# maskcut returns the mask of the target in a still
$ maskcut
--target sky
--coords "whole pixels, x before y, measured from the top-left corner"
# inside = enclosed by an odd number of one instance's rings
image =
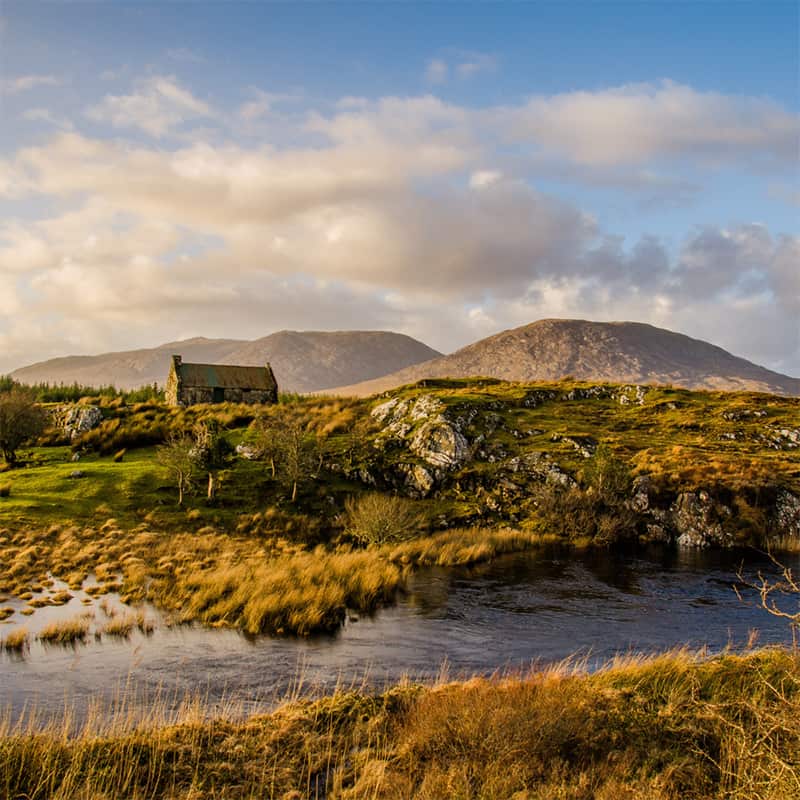
[[[683,332],[790,375],[800,374],[800,3],[775,0],[650,2],[314,2],[51,2],[0,0],[0,373],[50,357],[147,347],[191,337],[257,338],[279,330],[394,329],[447,352],[498,331],[549,317],[641,321]]]

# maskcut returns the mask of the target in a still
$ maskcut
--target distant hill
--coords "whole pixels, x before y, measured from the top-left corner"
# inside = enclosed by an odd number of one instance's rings
[[[253,341],[197,338],[163,344],[155,348],[87,356],[71,356],[53,359],[18,369],[11,374],[15,379],[26,383],[47,382],[96,386],[110,384],[127,389],[154,383],[165,384],[172,354],[181,354],[185,362],[259,365],[270,362],[282,392],[311,392],[371,379],[441,355],[437,351],[410,337],[398,333],[367,331],[320,332],[282,331]]]
[[[523,382],[559,379],[568,375],[580,380],[615,382],[672,384],[697,389],[758,391],[788,395],[800,395],[800,380],[777,373],[735,356],[712,344],[647,324],[628,322],[603,323],[579,320],[545,319],[483,339],[452,354],[411,366],[382,377],[353,385],[338,387],[338,394],[368,395],[427,378],[484,376]]]

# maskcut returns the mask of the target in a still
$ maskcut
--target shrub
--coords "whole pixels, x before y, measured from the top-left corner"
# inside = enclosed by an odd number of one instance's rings
[[[411,501],[395,495],[388,495],[375,492],[363,495],[357,498],[353,496],[346,499],[342,521],[345,533],[363,545],[378,545],[402,541],[412,538],[418,533],[422,520],[421,516],[415,504]]]
[[[11,493],[11,489],[10,485],[5,484],[0,486],[0,498],[5,498],[9,497]]]

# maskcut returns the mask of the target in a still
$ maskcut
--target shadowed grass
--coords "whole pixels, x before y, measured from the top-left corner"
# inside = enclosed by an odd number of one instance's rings
[[[228,798],[329,798],[333,800],[509,800],[660,800],[736,798],[752,800],[786,800],[800,793],[800,655],[776,649],[704,659],[685,652],[621,659],[588,676],[580,663],[568,662],[528,675],[502,675],[423,687],[404,683],[375,695],[360,691],[339,691],[316,700],[292,698],[268,714],[244,718],[233,708],[215,716],[198,699],[190,699],[174,714],[165,703],[149,703],[144,717],[124,702],[110,717],[95,708],[78,730],[69,715],[63,722],[41,722],[34,714],[15,724],[0,722],[0,797],[100,800],[104,798]]]

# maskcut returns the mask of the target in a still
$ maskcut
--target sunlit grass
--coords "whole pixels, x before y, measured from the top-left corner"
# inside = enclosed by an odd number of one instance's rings
[[[0,724],[0,796],[40,799],[163,798],[316,798],[404,800],[510,800],[657,800],[738,798],[756,800],[786,800],[800,793],[800,655],[774,649],[708,659],[685,651],[653,657],[633,656],[620,659],[589,675],[582,662],[569,660],[544,670],[420,686],[405,682],[375,694],[362,690],[340,690],[319,699],[288,698],[269,713],[246,718],[234,704],[220,711],[192,695],[176,708],[170,698],[151,698],[139,704],[123,698],[110,712],[94,705],[80,725],[71,714],[49,722],[33,710],[13,724],[8,716]]]
[[[50,623],[40,630],[37,636],[38,639],[46,643],[69,644],[84,640],[88,634],[90,626],[90,616],[82,615],[70,619],[57,621]]]

